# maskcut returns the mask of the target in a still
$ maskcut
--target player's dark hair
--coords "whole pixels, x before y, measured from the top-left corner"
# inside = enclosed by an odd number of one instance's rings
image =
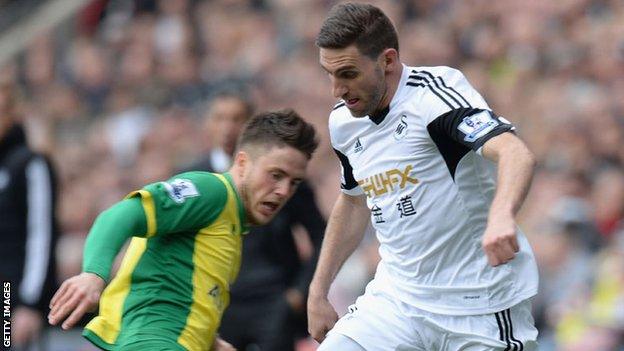
[[[286,109],[275,111],[263,112],[256,115],[247,123],[239,139],[238,144],[239,149],[249,145],[266,145],[289,146],[294,148],[304,153],[309,160],[318,146],[318,140],[314,126],[304,120],[293,109]]]
[[[370,58],[375,59],[379,56],[384,49],[393,48],[399,51],[398,38],[395,28],[389,18],[378,8],[370,4],[352,3],[336,4],[331,10],[322,25],[316,40],[316,45],[321,48],[332,49],[342,49],[354,44],[362,54]]]

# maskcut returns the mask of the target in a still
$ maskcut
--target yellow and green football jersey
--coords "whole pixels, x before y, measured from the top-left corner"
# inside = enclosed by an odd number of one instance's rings
[[[242,234],[246,231],[243,205],[228,173],[222,175],[204,172],[188,172],[176,176],[165,182],[154,183],[128,195],[128,198],[139,197],[147,220],[147,232],[144,237],[133,237],[117,274],[104,291],[100,300],[99,315],[89,322],[82,334],[96,345],[106,350],[119,350],[144,349],[152,345],[172,345],[180,350],[208,350],[212,344],[223,312],[229,302],[229,287],[238,273],[241,256]]]

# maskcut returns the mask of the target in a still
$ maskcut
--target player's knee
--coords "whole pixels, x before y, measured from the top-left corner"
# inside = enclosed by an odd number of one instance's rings
[[[323,342],[317,350],[318,351],[366,351],[365,349],[352,339],[344,335],[336,333],[332,333]]]

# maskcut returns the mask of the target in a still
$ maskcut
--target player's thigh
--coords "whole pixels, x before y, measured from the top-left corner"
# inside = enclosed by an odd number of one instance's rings
[[[425,319],[430,323],[426,330],[428,331],[426,336],[429,346],[439,350],[491,351],[516,350],[531,351],[537,349],[537,331],[530,310],[531,306],[529,301],[524,301],[506,310],[492,314],[469,316],[429,316]],[[443,345],[437,344],[441,342]]]
[[[411,328],[410,320],[403,315],[393,300],[384,294],[372,292],[372,288],[356,300],[356,304],[349,307],[349,312],[340,319],[329,333],[328,337],[338,334],[348,337],[365,350],[370,351],[425,350],[421,344],[418,332]],[[322,350],[342,350],[339,348],[328,348],[323,341]]]
[[[516,345],[518,350],[529,351],[537,350],[537,341],[538,331],[535,325],[531,311],[532,309],[531,300],[527,299],[506,310],[494,314],[494,318],[496,319],[499,333],[498,338],[513,350],[513,345]],[[490,314],[490,320],[492,319]]]

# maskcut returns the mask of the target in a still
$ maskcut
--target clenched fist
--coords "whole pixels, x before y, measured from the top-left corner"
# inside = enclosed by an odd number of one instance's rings
[[[488,258],[488,263],[492,266],[497,266],[511,261],[519,250],[519,246],[517,241],[516,224],[513,218],[490,218],[482,240],[482,246]]]

